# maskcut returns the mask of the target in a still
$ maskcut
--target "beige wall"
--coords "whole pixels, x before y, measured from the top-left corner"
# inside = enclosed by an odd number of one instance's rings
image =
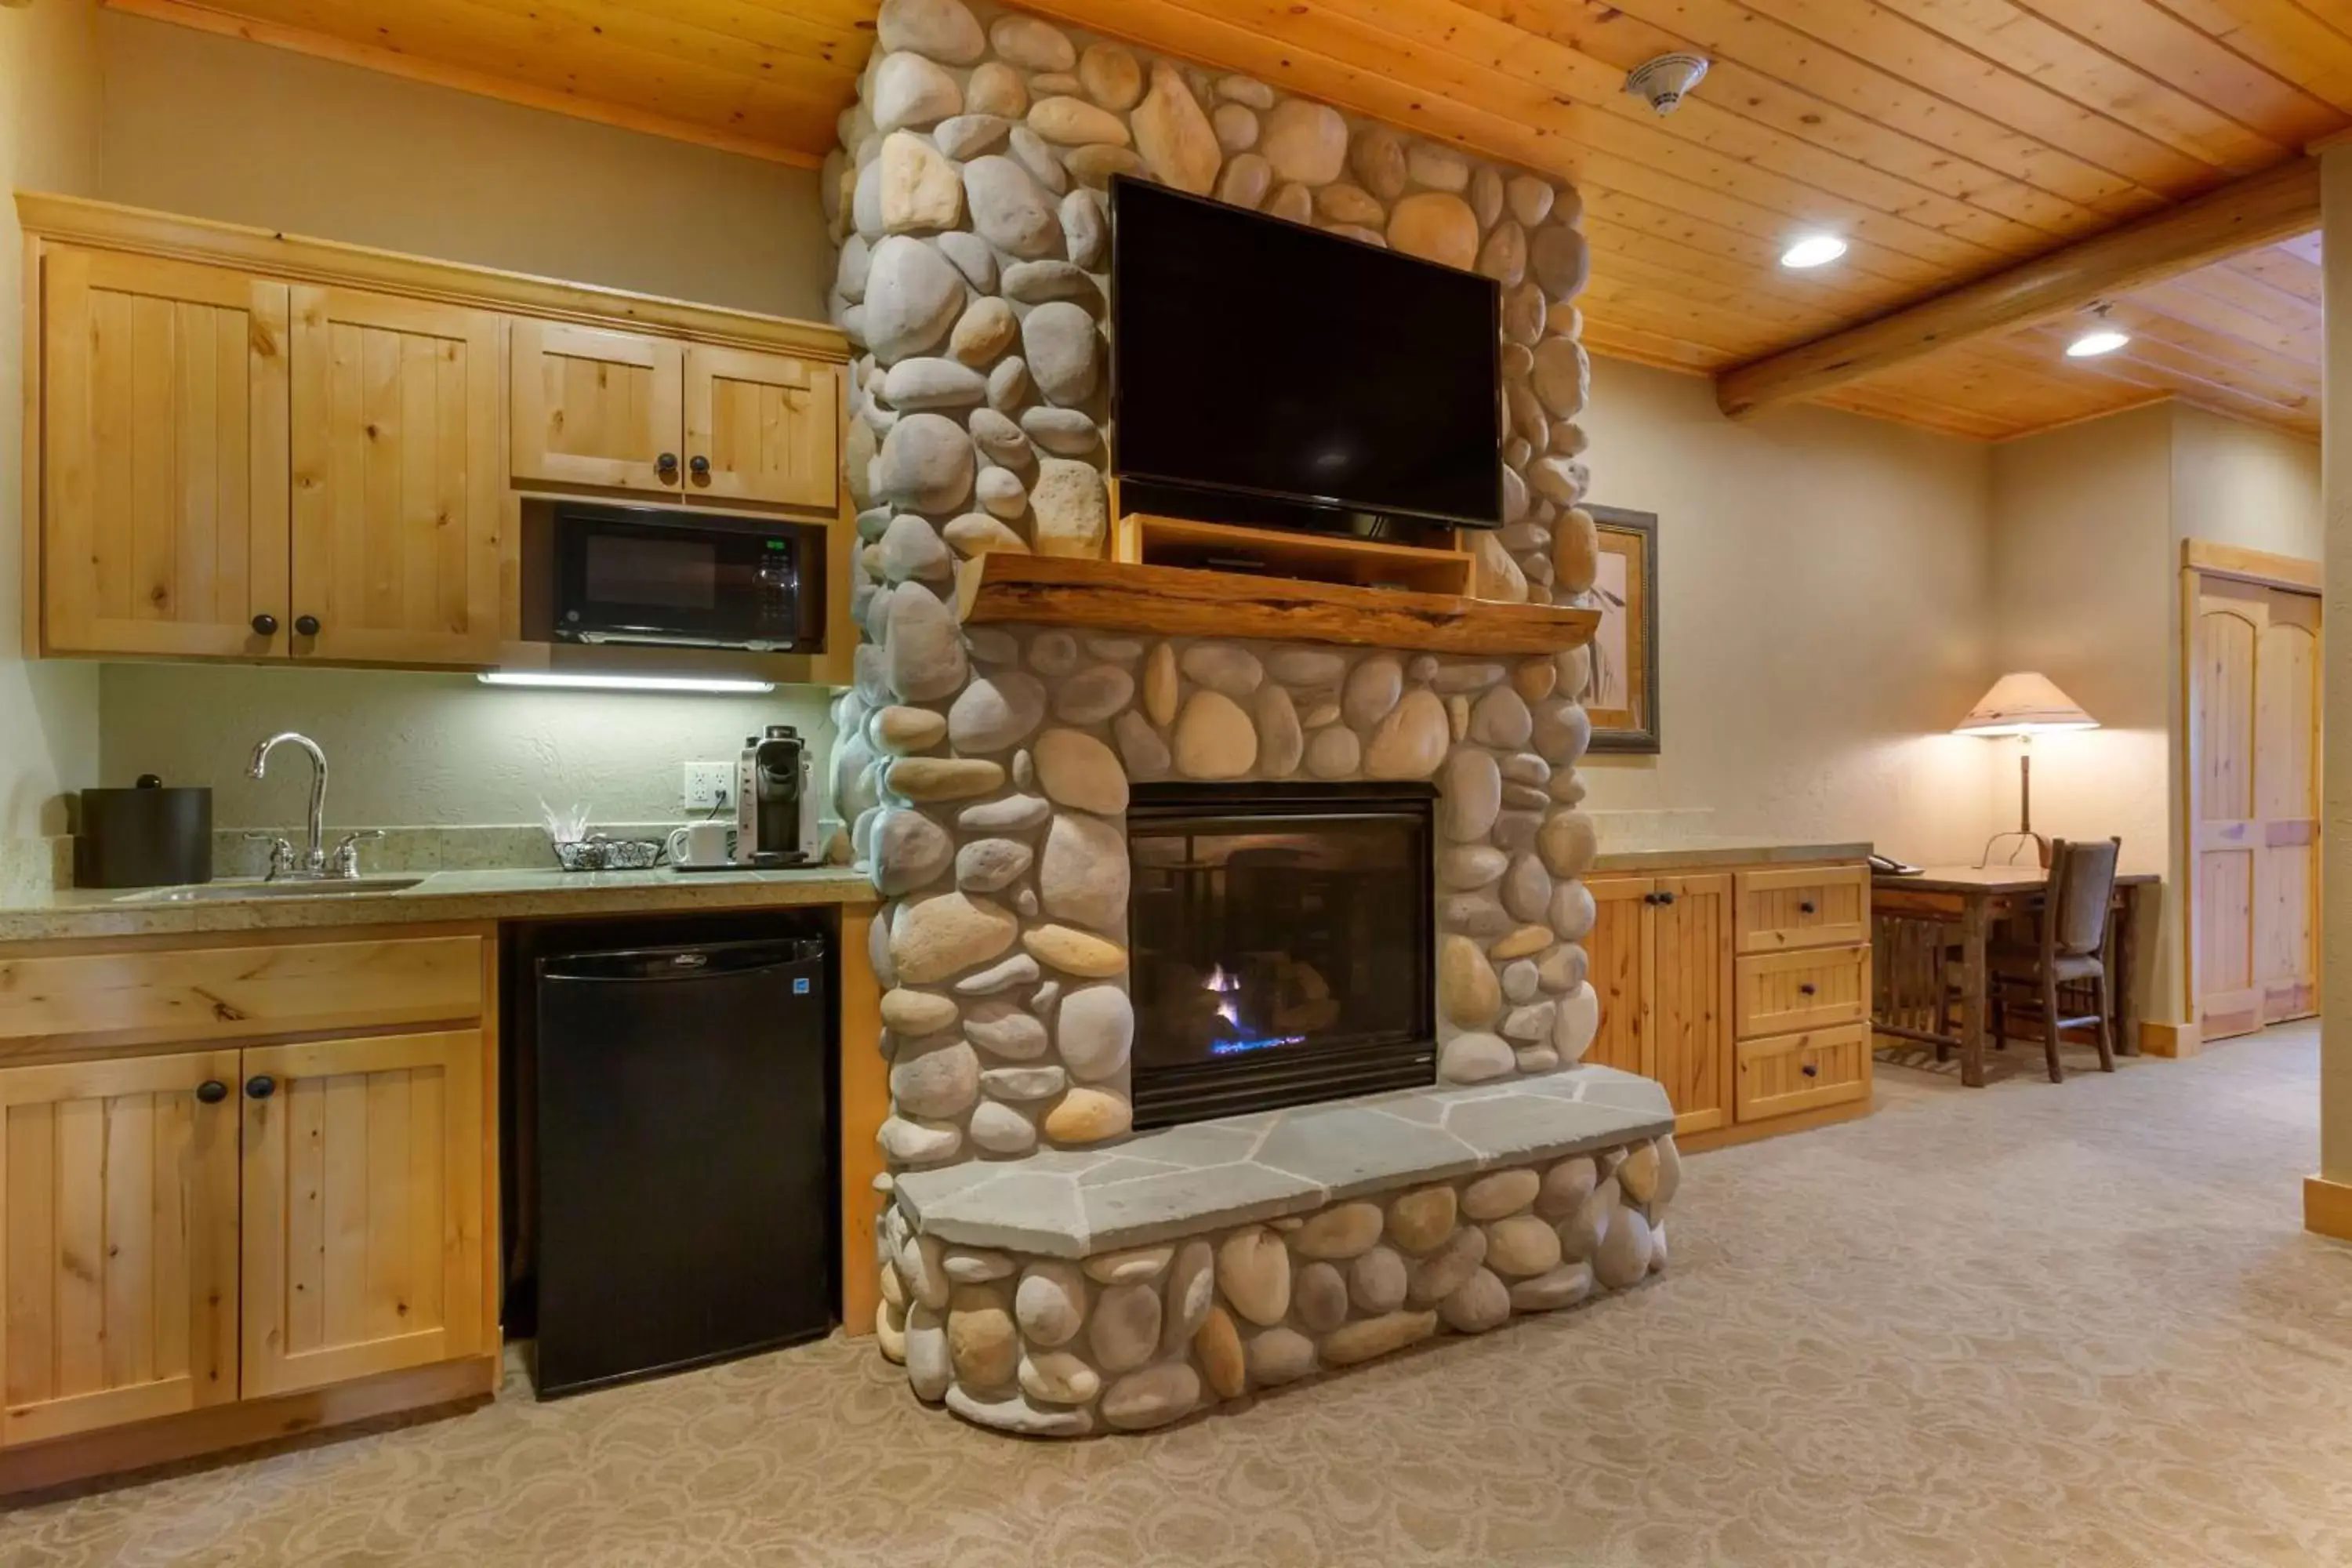
[[[819,321],[830,267],[814,172],[688,145],[108,11],[100,18],[106,74],[103,194],[110,200],[425,255]]]
[[[11,202],[0,213],[0,842],[65,830],[63,793],[93,781],[98,759],[98,673],[90,668],[25,661],[21,614],[21,489],[16,458],[22,439],[21,338],[22,242]],[[0,186],[42,188],[88,194],[98,190],[100,68],[95,11],[89,0],[41,0],[29,9],[0,9]]]
[[[1988,745],[1948,733],[1986,685],[1991,631],[1985,617],[1991,463],[1988,447],[1826,410],[1797,408],[1736,424],[1718,415],[1708,382],[1604,359],[1595,361],[1591,405],[1583,421],[1591,437],[1592,500],[1660,514],[1664,755],[1592,758],[1586,771],[1594,810],[1671,813],[1664,826],[1678,832],[1874,839],[1889,853],[1920,862],[1973,858],[1986,833]],[[1643,816],[1609,817],[1606,836],[1622,843],[1644,831]]]
[[[2294,436],[2179,405],[2173,414],[2172,476],[2174,531],[2179,537],[2229,543],[2318,562],[2324,556],[2320,448]]]
[[[814,174],[564,118],[110,12],[100,22],[105,68],[103,195],[124,203],[769,312],[820,319],[829,265]],[[815,733],[826,725],[822,691],[790,688],[762,699],[490,690],[464,676],[127,664],[105,669],[100,742],[104,783],[126,784],[144,771],[216,786],[216,821],[224,826],[280,826],[300,816],[300,769],[256,785],[241,775],[251,743],[278,728],[304,731],[326,746],[334,773],[329,810],[334,822],[402,825],[535,822],[539,800],[587,802],[604,822],[677,817],[681,762],[731,758],[755,726],[786,721]]]

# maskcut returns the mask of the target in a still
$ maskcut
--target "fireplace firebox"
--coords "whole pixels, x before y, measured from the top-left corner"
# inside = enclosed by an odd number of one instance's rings
[[[1150,1128],[1434,1082],[1432,817],[1436,791],[1425,784],[1147,784],[1135,786],[1128,820],[1132,873],[1129,917],[1137,1026],[1132,1082],[1137,1127]]]

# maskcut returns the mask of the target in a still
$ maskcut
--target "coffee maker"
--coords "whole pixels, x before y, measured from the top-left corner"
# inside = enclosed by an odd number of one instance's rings
[[[769,725],[762,735],[748,737],[738,761],[736,795],[737,806],[736,864],[749,868],[772,868],[814,865],[820,859],[820,816],[811,749],[790,725]]]

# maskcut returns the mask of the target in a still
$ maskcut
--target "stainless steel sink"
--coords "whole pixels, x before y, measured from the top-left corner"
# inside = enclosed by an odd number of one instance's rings
[[[260,880],[226,880],[206,884],[153,889],[122,895],[113,901],[131,903],[172,903],[234,901],[265,899],[315,899],[396,892],[416,888],[424,877],[376,876],[345,879],[264,881]]]

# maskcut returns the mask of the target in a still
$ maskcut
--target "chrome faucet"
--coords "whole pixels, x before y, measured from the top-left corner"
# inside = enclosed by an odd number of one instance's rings
[[[295,743],[309,754],[313,769],[307,815],[308,846],[299,858],[285,837],[264,833],[247,833],[246,837],[268,842],[270,855],[268,880],[354,879],[360,875],[357,847],[362,841],[383,837],[382,830],[363,830],[344,836],[331,858],[323,845],[323,808],[329,769],[323,751],[315,742],[298,732],[287,731],[271,736],[256,745],[248,768],[250,778],[264,779],[269,753],[280,743]]]

